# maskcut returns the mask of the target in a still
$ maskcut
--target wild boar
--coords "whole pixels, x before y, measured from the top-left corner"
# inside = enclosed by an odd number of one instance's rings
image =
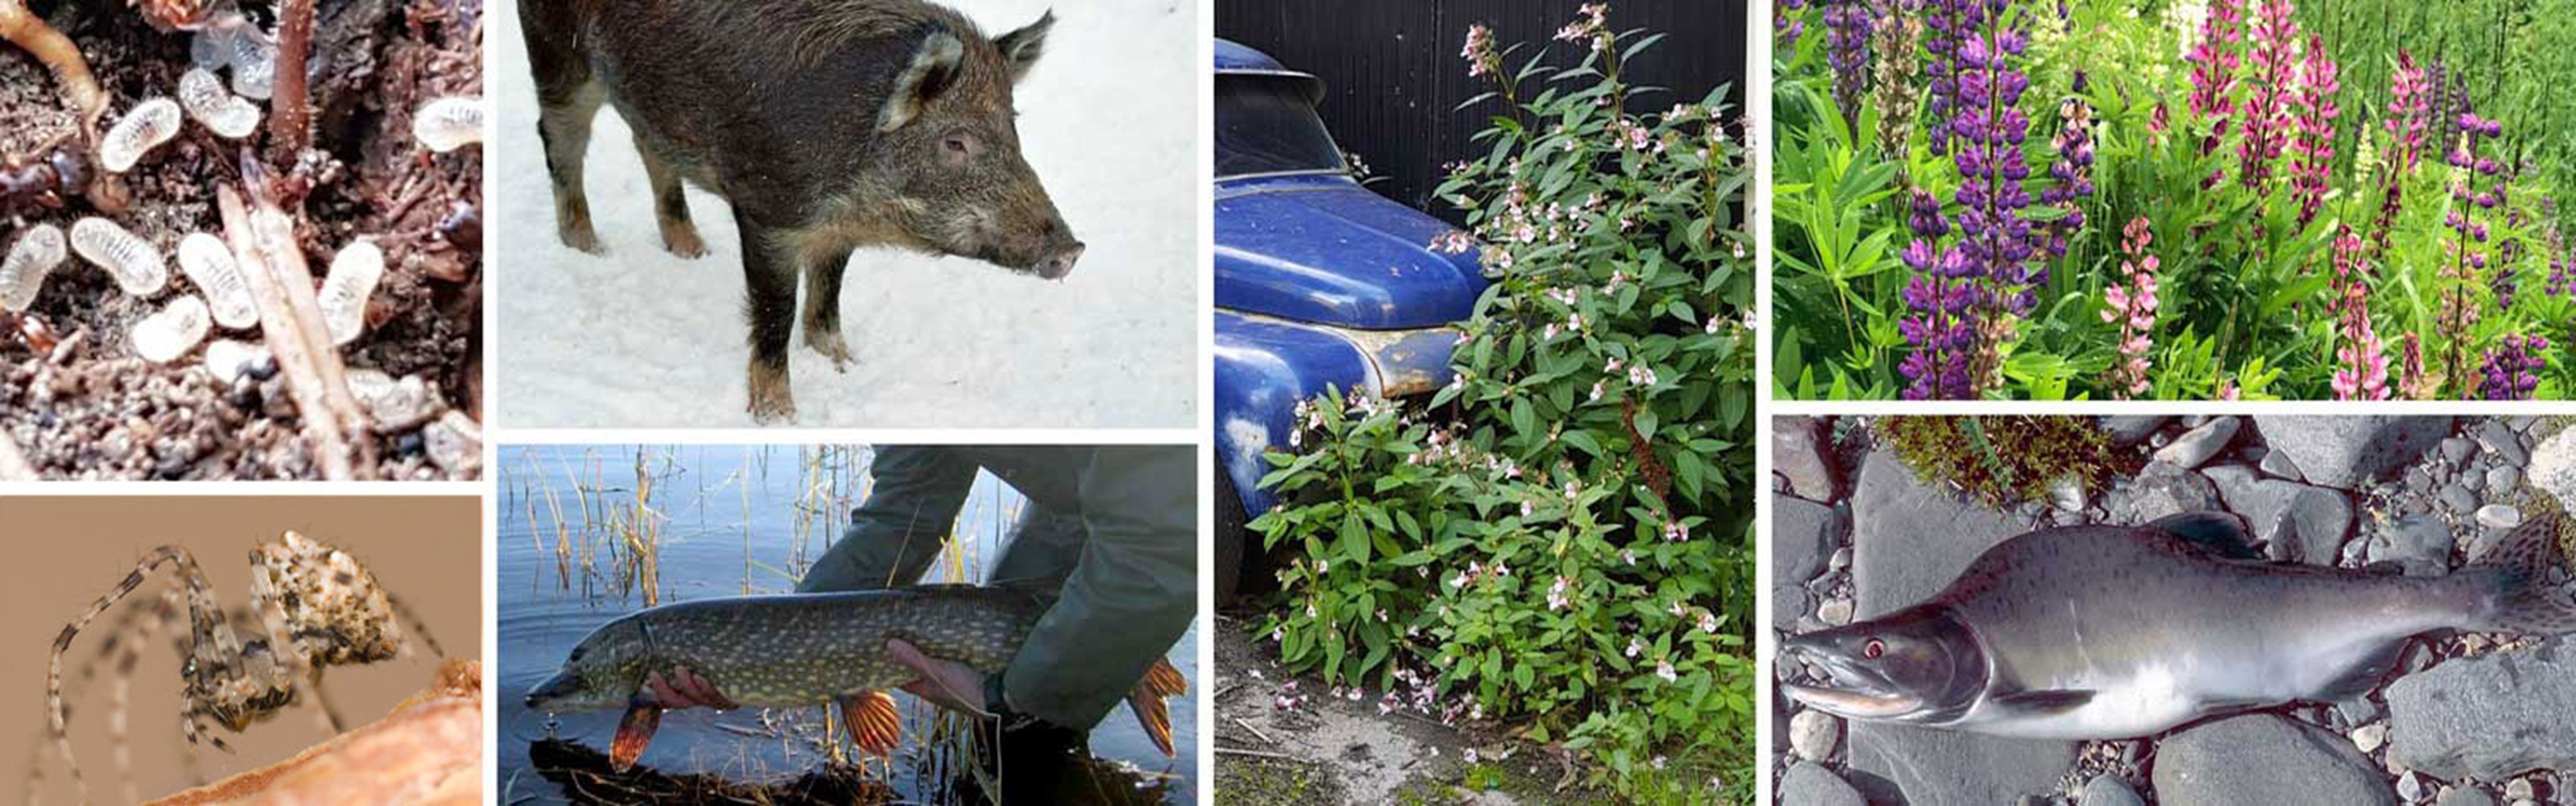
[[[858,246],[889,246],[976,259],[1047,279],[1065,278],[1084,251],[1021,153],[1012,92],[1041,56],[1055,17],[1050,12],[1027,26],[990,39],[954,9],[910,0],[524,0],[522,20],[540,103],[539,127],[552,182],[559,238],[573,248],[601,254],[583,188],[583,160],[596,111],[611,104],[629,124],[646,168],[664,247],[687,258],[705,254],[681,193],[687,181],[727,200],[741,235],[749,325],[748,410],[765,423],[794,417],[787,350],[800,273],[804,282],[804,341],[846,372],[852,356],[837,319],[845,264]]]

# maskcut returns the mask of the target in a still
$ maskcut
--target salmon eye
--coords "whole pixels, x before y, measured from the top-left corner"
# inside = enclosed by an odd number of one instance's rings
[[[1874,638],[1866,642],[1863,653],[1866,659],[1878,659],[1884,654],[1885,648],[1883,642]]]

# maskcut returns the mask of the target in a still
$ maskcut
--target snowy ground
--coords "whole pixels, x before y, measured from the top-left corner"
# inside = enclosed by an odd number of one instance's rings
[[[1197,3],[1180,0],[1094,0],[1058,11],[1044,60],[1016,92],[1025,153],[1088,252],[1069,279],[1050,283],[963,258],[935,258],[890,250],[864,250],[853,257],[840,304],[856,363],[845,375],[794,337],[790,364],[799,425],[855,427],[1187,427],[1194,426],[1203,271],[1196,258],[1199,205]],[[493,409],[512,427],[697,427],[749,425],[745,371],[748,353],[737,233],[722,199],[693,189],[689,202],[711,254],[685,261],[662,250],[640,161],[623,120],[604,109],[592,140],[586,185],[606,257],[583,254],[558,243],[515,3],[497,3],[490,21],[490,86],[499,109],[489,179],[496,245],[486,253],[498,288]],[[1055,0],[950,0],[995,36],[1037,19]]]

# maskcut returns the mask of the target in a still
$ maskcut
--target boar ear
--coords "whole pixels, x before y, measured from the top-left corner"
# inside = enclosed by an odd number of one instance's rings
[[[1045,39],[1055,21],[1050,9],[1037,21],[1020,29],[1005,34],[993,41],[1005,60],[1014,84],[1023,79],[1043,52]]]
[[[893,131],[912,121],[937,97],[947,89],[958,72],[964,53],[963,43],[947,30],[933,30],[924,39],[906,66],[896,77],[880,114],[877,128],[879,132]]]

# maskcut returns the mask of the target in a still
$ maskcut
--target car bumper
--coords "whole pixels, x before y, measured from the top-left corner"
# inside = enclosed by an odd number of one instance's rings
[[[1221,471],[1230,474],[1249,515],[1256,516],[1276,502],[1258,483],[1270,468],[1261,456],[1274,446],[1286,446],[1295,424],[1294,408],[1334,387],[1393,398],[1430,394],[1451,381],[1450,358],[1460,333],[1447,327],[1389,331],[1352,330],[1219,309],[1215,316],[1215,441]]]

